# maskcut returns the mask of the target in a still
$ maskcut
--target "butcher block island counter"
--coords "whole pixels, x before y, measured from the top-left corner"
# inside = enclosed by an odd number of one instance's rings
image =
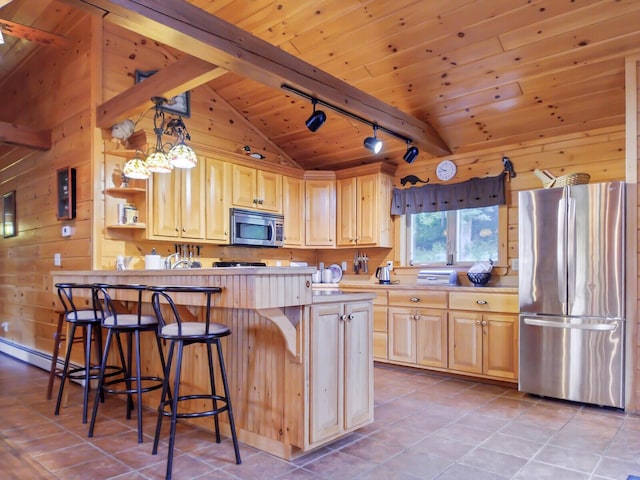
[[[162,285],[216,286],[223,290],[214,299],[212,320],[230,327],[232,334],[222,340],[238,436],[241,442],[288,460],[337,439],[373,421],[373,325],[372,300],[375,295],[370,293],[314,292],[311,286],[311,274],[316,269],[307,267],[234,267],[228,268],[158,270],[100,271],[52,271],[53,282]],[[197,393],[206,387],[206,355],[196,345],[185,349],[182,392]],[[176,294],[176,303],[183,306],[181,314],[202,317],[202,299],[196,295]],[[146,362],[143,357],[143,370],[151,375],[161,373],[160,363]],[[159,401],[159,392],[149,392],[144,399],[146,405],[155,409]],[[125,291],[117,291],[114,296],[126,308],[131,294]],[[198,419],[193,422],[211,431],[214,422],[210,419]],[[221,415],[223,433],[230,435],[225,415]],[[146,338],[143,350],[153,351],[152,338]],[[153,314],[148,293],[145,302],[146,313]]]

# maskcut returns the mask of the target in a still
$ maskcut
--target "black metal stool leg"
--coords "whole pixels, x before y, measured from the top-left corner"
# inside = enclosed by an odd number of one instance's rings
[[[91,380],[91,368],[92,324],[88,324],[82,328],[86,339],[85,346],[85,374],[84,378],[85,384],[83,394],[83,410],[82,423],[86,425],[87,421],[88,400]]]
[[[134,331],[135,341],[136,367],[136,381],[137,407],[138,439],[138,443],[143,443],[143,432],[142,428],[143,424],[142,411],[142,377],[141,366],[140,343],[140,330]]]
[[[172,475],[172,466],[175,441],[175,437],[177,421],[179,394],[179,388],[184,344],[182,341],[178,341],[178,348],[175,371],[174,388],[172,403],[172,411],[170,432],[166,475],[166,479],[170,480]]]
[[[164,405],[167,400],[167,396],[173,404],[173,400],[171,396],[170,381],[170,374],[174,352],[174,342],[170,342],[168,357],[164,371],[165,373],[162,391],[160,403],[158,409],[158,416],[152,454],[157,454],[157,451],[160,437],[163,418]]]
[[[218,408],[217,404],[215,380],[215,374],[213,362],[212,347],[211,342],[206,344],[209,367],[209,373],[211,386],[213,409],[216,412]],[[221,441],[218,414],[214,415],[213,414],[214,420],[216,439],[216,443],[220,443]]]
[[[236,431],[234,418],[230,399],[230,395],[224,360],[222,352],[220,339],[219,338],[215,340],[218,353],[219,362],[223,384],[224,394],[226,401],[229,420],[229,424],[233,442],[236,461],[237,464],[241,464],[240,454]]]
[[[105,348],[100,367],[96,392],[95,401],[93,407],[91,419],[89,428],[88,433],[88,437],[93,437],[93,433],[100,399],[104,381],[106,365],[108,356],[113,334],[112,330],[108,330],[107,336],[105,344]]]
[[[63,396],[64,387],[67,380],[70,359],[73,340],[75,334],[76,324],[71,324],[70,334],[69,336],[63,369],[61,377],[61,381],[58,393],[56,405],[54,413],[55,415],[59,415],[60,408]]]

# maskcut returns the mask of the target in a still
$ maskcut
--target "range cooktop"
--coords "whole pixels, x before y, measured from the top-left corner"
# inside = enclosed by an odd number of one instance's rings
[[[214,267],[265,267],[267,263],[260,262],[236,261],[216,261],[211,265]]]

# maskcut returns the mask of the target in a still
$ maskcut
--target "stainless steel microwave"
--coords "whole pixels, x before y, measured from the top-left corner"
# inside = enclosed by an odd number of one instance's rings
[[[284,243],[284,219],[283,215],[279,214],[233,208],[230,209],[231,235],[231,245],[270,247],[281,247]]]

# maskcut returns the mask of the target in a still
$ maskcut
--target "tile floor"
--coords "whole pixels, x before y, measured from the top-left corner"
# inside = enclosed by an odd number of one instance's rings
[[[640,417],[622,412],[530,397],[511,389],[448,378],[410,369],[375,366],[375,422],[343,439],[289,463],[241,444],[242,465],[235,465],[230,439],[218,446],[210,433],[185,425],[179,427],[174,465],[174,479],[312,480],[319,479],[398,480],[435,479],[439,480],[558,479],[566,480],[609,479],[625,480],[629,474],[640,475]],[[81,389],[73,385],[68,407],[57,417],[53,415],[55,400],[44,400],[48,373],[0,353],[0,476],[4,479],[156,479],[164,477],[166,445],[162,445],[157,457],[150,454],[155,415],[150,409],[145,414],[145,443],[137,444],[136,420],[125,421],[122,400],[111,397],[101,407],[95,437],[89,440],[81,420]]]

